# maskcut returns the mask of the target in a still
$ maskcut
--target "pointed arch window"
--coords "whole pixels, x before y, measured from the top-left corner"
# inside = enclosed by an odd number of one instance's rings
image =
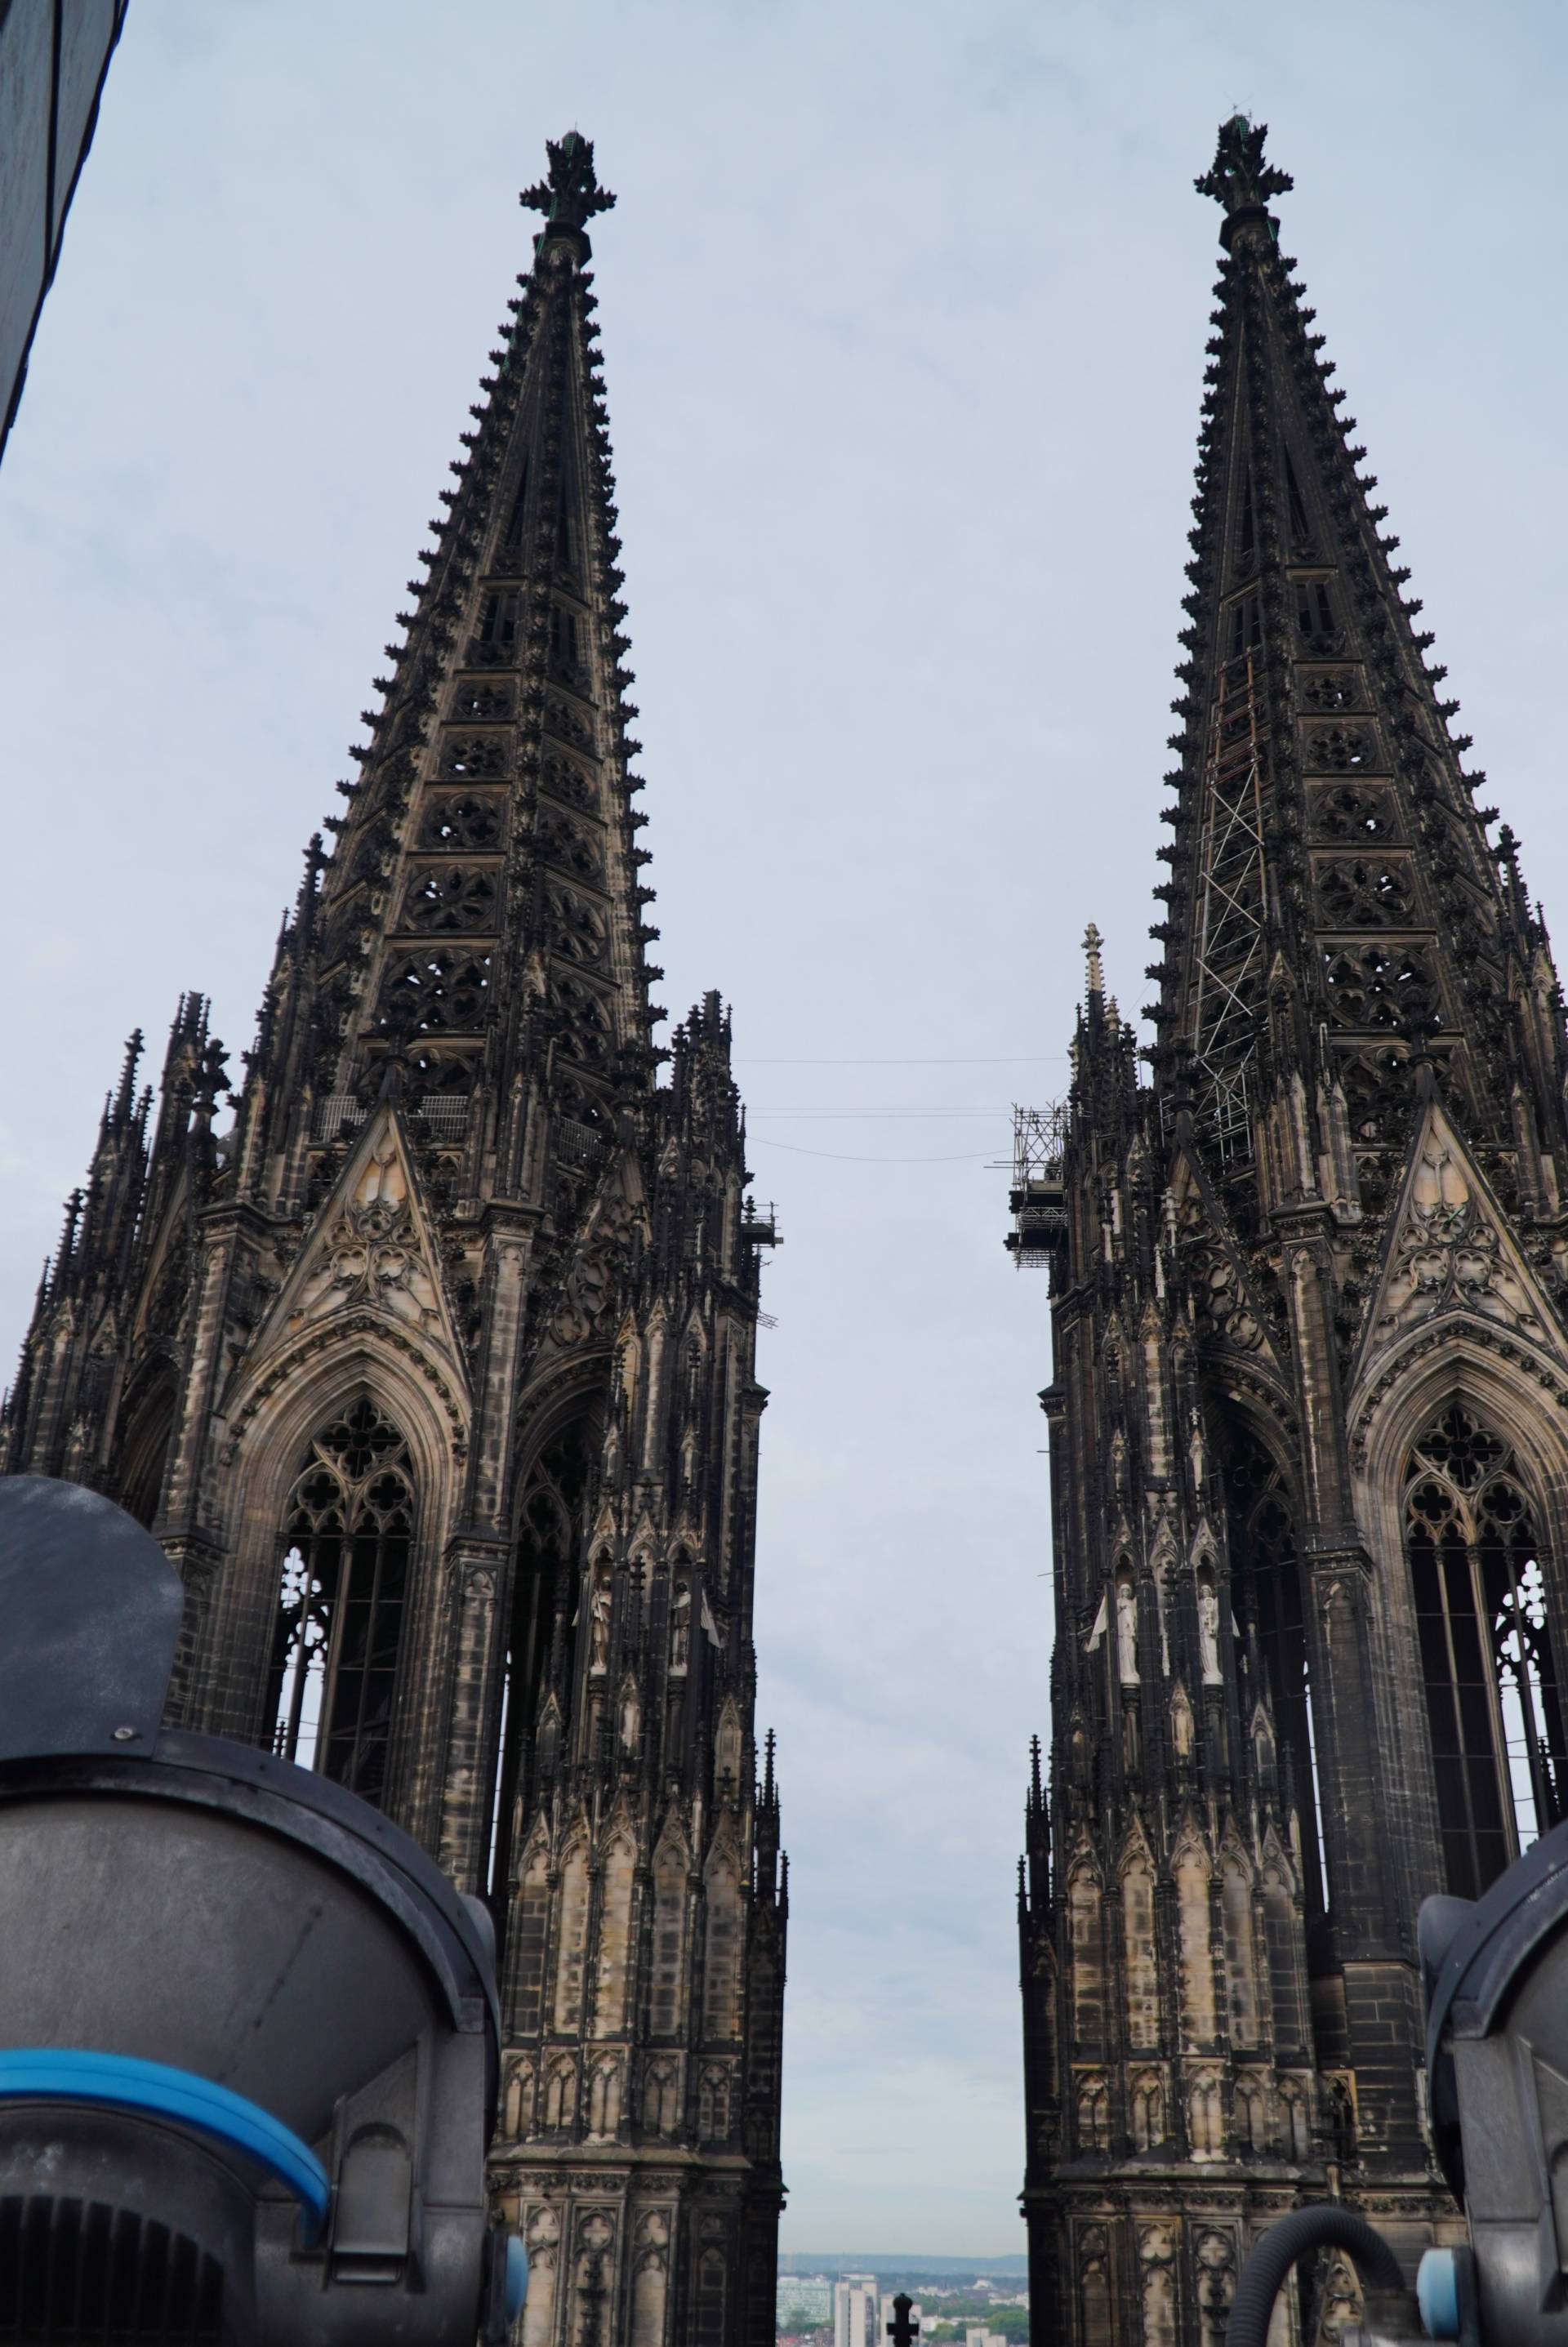
[[[1568,1783],[1563,1707],[1548,1621],[1546,1568],[1533,1509],[1511,1447],[1460,1402],[1450,1404],[1412,1447],[1406,1467],[1404,1516],[1448,1890],[1457,1895],[1476,1898],[1505,1866],[1563,1816]]]
[[[496,1906],[498,1930],[504,1922],[516,1803],[519,1792],[526,1792],[526,1758],[536,1732],[557,1616],[568,1619],[582,1551],[590,1459],[589,1422],[577,1419],[545,1443],[526,1478],[521,1501],[502,1686],[487,1888]]]
[[[1308,1917],[1322,1917],[1327,1907],[1326,1852],[1303,1587],[1289,1496],[1282,1471],[1261,1441],[1245,1426],[1231,1425],[1226,1444],[1226,1480],[1234,1604],[1242,1619],[1254,1627],[1277,1734],[1289,1751],[1290,1791],[1302,1829],[1305,1902]]]
[[[407,1446],[400,1429],[367,1398],[360,1399],[313,1439],[290,1496],[283,1536],[285,1552],[274,1628],[268,1693],[272,1749],[333,1778],[374,1802],[383,1799],[415,1519],[414,1487]]]

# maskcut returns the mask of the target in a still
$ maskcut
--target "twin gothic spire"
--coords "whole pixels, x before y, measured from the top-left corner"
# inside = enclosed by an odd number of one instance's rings
[[[1509,1135],[1521,1097],[1532,1119],[1562,1080],[1542,1021],[1510,1010],[1541,974],[1545,934],[1524,898],[1510,833],[1487,838],[1496,811],[1473,803],[1483,776],[1460,765],[1470,740],[1449,733],[1458,703],[1446,698],[1387,519],[1318,333],[1267,204],[1292,182],[1264,159],[1265,129],[1238,115],[1222,126],[1214,166],[1195,185],[1224,206],[1222,265],[1211,319],[1173,749],[1165,916],[1157,926],[1155,1084],[1186,1088],[1219,1162],[1245,1161],[1258,1104],[1286,1069],[1309,1068],[1346,1128],[1339,1147],[1382,1142],[1403,1115],[1416,1061],[1427,1056],[1482,1130]]]
[[[549,147],[549,175],[521,200],[547,216],[476,405],[412,599],[363,751],[329,858],[313,842],[302,898],[283,935],[244,1109],[241,1152],[261,1180],[287,1188],[304,1106],[320,1139],[390,1082],[410,1110],[451,1138],[466,1132],[505,1188],[520,1178],[519,1082],[549,1071],[576,1128],[600,1128],[620,1092],[647,1085],[655,1061],[649,925],[635,755],[613,485],[585,222],[615,201],[597,181],[591,143],[574,133]],[[481,1135],[467,1116],[498,1102],[491,1129]]]

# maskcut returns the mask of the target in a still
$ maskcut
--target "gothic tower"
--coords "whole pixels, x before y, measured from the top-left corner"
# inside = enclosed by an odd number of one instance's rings
[[[269,1745],[378,1800],[493,1910],[500,1947],[506,2042],[494,2184],[529,2243],[528,2347],[771,2347],[779,2209],[778,2119],[786,1894],[771,1753],[756,1783],[752,1628],[759,1387],[754,1368],[760,1252],[777,1234],[750,1200],[727,1014],[712,994],[657,1051],[632,708],[587,223],[612,202],[577,135],[550,147],[548,179],[523,199],[546,215],[412,599],[330,855],[312,841],[227,1133],[213,1130],[226,1071],[200,996],[179,1004],[154,1121],[134,1039],[38,1301],[4,1421],[5,1467],[90,1481],[151,1525],[185,1578],[187,1615],[175,1704],[181,1722]]]
[[[1474,793],[1391,538],[1268,203],[1291,182],[1264,160],[1264,131],[1235,118],[1199,189],[1224,207],[1183,635],[1149,1084],[1091,948],[1069,1102],[1022,1126],[1014,1248],[1050,1267],[1054,1376],[1042,1399],[1050,1423],[1057,1620],[1049,1801],[1036,1761],[1020,1902],[1029,2135],[1025,2193],[1039,2337],[1098,2347],[1217,2342],[1238,2265],[1256,2230],[1299,2199],[1342,2192],[1408,2252],[1460,2231],[1427,2139],[1414,1918],[1428,1892],[1475,1893],[1568,1807],[1568,1160],[1563,1008],[1542,919],[1525,897],[1512,837]],[[1329,2268],[1299,2325],[1344,2314],[1348,2275]]]

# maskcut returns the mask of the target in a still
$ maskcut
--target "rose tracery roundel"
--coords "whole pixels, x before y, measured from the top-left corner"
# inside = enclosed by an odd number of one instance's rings
[[[1309,803],[1314,831],[1320,836],[1349,842],[1368,841],[1391,835],[1396,827],[1396,806],[1391,792],[1380,786],[1347,784],[1314,790]]]
[[[1327,863],[1318,871],[1317,892],[1322,913],[1334,926],[1344,928],[1371,928],[1409,920],[1413,906],[1413,879],[1409,866],[1401,859],[1346,859]]]
[[[1337,1022],[1349,1028],[1411,1032],[1430,1026],[1439,1006],[1434,975],[1422,955],[1408,945],[1369,946],[1333,949],[1325,955],[1326,977],[1332,1014]]]
[[[500,844],[506,803],[502,794],[436,794],[431,796],[420,828],[419,846],[429,848],[483,850]]]
[[[405,900],[404,921],[406,928],[415,930],[484,933],[496,928],[497,884],[495,871],[443,863],[415,871],[410,880]]]
[[[384,1000],[384,1016],[402,1015],[415,1032],[425,1033],[450,1030],[471,1030],[480,1025],[487,1009],[490,956],[444,948],[411,957],[395,967]]]

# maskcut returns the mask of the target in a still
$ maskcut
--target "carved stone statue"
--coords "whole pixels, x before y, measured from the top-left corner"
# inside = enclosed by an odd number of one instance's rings
[[[1122,1685],[1135,1685],[1138,1681],[1136,1594],[1131,1580],[1118,1580],[1116,1586],[1116,1612],[1119,1673]]]
[[[611,1600],[609,1583],[598,1577],[594,1582],[590,1603],[590,1670],[596,1673],[607,1669],[609,1658]]]
[[[1202,1671],[1204,1685],[1219,1684],[1222,1677],[1218,1645],[1219,1616],[1218,1601],[1212,1583],[1200,1579],[1197,1589],[1197,1606]]]
[[[689,1584],[683,1582],[676,1583],[672,1601],[670,1667],[672,1673],[686,1671],[689,1662],[692,1597]]]

